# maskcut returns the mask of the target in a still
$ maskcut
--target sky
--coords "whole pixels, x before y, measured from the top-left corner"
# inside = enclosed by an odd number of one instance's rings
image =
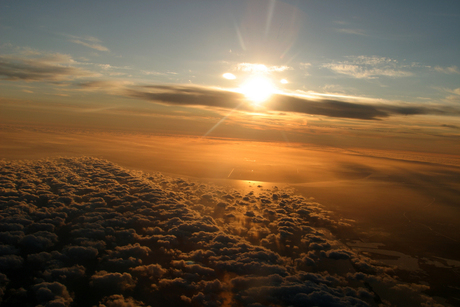
[[[129,4],[123,1],[45,1],[2,1],[0,13],[0,103],[3,123],[34,123],[141,130],[153,133],[314,143],[322,145],[380,148],[457,153],[460,133],[460,63],[458,31],[460,27],[460,4],[456,1],[387,1],[383,3],[360,1],[300,1],[253,0],[247,1],[139,1]],[[425,146],[434,142],[436,146]]]
[[[63,306],[75,305],[128,306],[164,302],[176,306],[264,305],[375,306],[438,306],[458,303],[460,168],[460,1],[283,1],[279,0],[185,1],[16,1],[0,1],[0,302],[6,306],[30,305]]]

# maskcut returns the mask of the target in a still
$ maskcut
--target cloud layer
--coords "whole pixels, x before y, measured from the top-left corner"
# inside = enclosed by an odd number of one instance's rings
[[[335,239],[333,232],[347,230],[351,225],[334,219],[317,203],[283,189],[254,186],[244,192],[177,178],[166,177],[159,173],[151,174],[130,171],[103,160],[84,157],[26,162],[1,161],[0,212],[0,297],[4,306],[34,305],[38,306],[154,306],[158,305],[185,306],[328,306],[370,306],[398,304],[402,296],[405,306],[433,306],[435,301],[423,293],[429,286],[402,283],[392,277],[393,269],[382,265],[351,250]]]
[[[380,103],[358,102],[352,102],[336,99],[323,99],[309,98],[302,96],[298,96],[275,94],[268,101],[263,104],[265,111],[288,112],[343,118],[348,118],[366,120],[373,120],[390,117],[396,115],[418,115],[423,114],[446,115],[456,115],[460,114],[459,110],[453,108],[425,106],[393,105]],[[181,85],[160,85],[156,86],[148,86],[126,89],[125,95],[154,102],[158,102],[171,105],[215,107],[227,109],[236,109],[244,111],[254,111],[254,107],[249,104],[245,99],[244,95],[236,92],[222,90],[204,87]]]

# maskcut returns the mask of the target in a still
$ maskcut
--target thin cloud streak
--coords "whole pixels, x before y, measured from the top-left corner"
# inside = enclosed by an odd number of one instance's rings
[[[460,130],[460,126],[446,124],[442,124],[441,127],[449,128],[453,129]]]
[[[71,40],[71,42],[85,46],[96,50],[103,51],[109,51],[108,48],[104,47],[104,46],[97,44],[92,44],[79,40]]]
[[[338,32],[348,34],[363,36],[369,36],[364,30],[360,29],[342,28],[338,29],[335,30]]]
[[[460,71],[458,67],[456,66],[447,67],[435,66],[434,69],[438,72],[440,72],[446,74],[460,74]]]
[[[100,44],[100,40],[94,37],[81,37],[70,35],[66,35],[72,39],[68,40],[73,43],[78,44],[100,51],[108,51],[110,50],[106,47]]]

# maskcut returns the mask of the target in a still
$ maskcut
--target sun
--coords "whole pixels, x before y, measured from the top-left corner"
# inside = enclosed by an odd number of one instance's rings
[[[254,106],[258,106],[263,102],[270,98],[270,97],[276,90],[275,86],[270,79],[263,76],[252,76],[245,81],[240,87],[240,91],[244,94],[247,99],[251,101]]]

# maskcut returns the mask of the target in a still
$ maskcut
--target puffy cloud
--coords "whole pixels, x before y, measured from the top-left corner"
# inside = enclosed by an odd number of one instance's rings
[[[104,271],[99,271],[94,274],[91,278],[90,285],[96,288],[101,291],[114,293],[121,291],[130,290],[134,288],[136,284],[136,280],[132,278],[131,274],[127,273],[122,274],[117,272],[111,273]]]
[[[21,256],[13,255],[6,255],[4,256],[0,256],[0,270],[3,272],[14,270],[16,270],[22,267],[23,263],[24,262],[22,257]]]
[[[72,258],[77,259],[91,259],[95,258],[98,254],[98,250],[97,249],[93,247],[75,246],[69,246],[63,249],[63,253]]]
[[[142,246],[138,243],[133,244],[129,244],[124,246],[119,246],[115,247],[115,251],[111,253],[112,256],[121,257],[129,257],[131,256],[140,258],[148,256],[151,251],[151,249],[145,246]]]
[[[407,302],[433,301],[423,293],[427,288],[400,282],[390,276],[388,268],[347,248],[335,239],[333,233],[341,227],[321,205],[288,189],[254,187],[249,193],[181,179],[174,179],[158,174],[145,174],[128,170],[107,161],[86,157],[32,161],[0,161],[1,173],[9,180],[0,180],[0,293],[9,305],[67,306],[72,303],[78,305],[84,300],[86,305],[113,306],[131,306],[164,304],[177,305],[218,306],[223,304],[253,306],[303,306],[308,304],[322,306],[375,306],[376,294],[393,304],[397,303],[388,292],[402,300],[401,296],[408,292]],[[36,198],[24,198],[35,188]],[[341,263],[346,270],[338,268]]]
[[[6,221],[2,221],[5,223],[0,224],[0,231],[21,231],[24,229],[24,225],[23,225],[19,223],[7,223]]]
[[[0,245],[0,256],[7,255],[18,254],[19,252],[19,250],[13,246],[9,245],[2,245],[4,244]]]
[[[107,270],[112,271],[125,271],[128,269],[142,264],[142,260],[137,258],[131,257],[126,258],[128,259],[118,258],[114,258],[106,257],[101,264],[101,267]]]
[[[3,297],[5,293],[6,287],[9,282],[9,281],[6,275],[2,273],[0,273],[0,304],[2,301]]]
[[[191,303],[195,305],[204,306],[208,306],[212,307],[213,306],[217,307],[218,306],[222,306],[225,300],[222,298],[218,296],[211,294],[206,295],[202,292],[198,292],[200,293],[193,295],[193,296],[190,300]]]
[[[203,266],[199,264],[191,263],[192,264],[187,263],[183,260],[178,260],[180,261],[174,261],[172,262],[172,266],[180,269],[186,273],[196,274],[200,276],[215,276],[215,270],[211,268]]]
[[[86,268],[81,265],[74,265],[76,266],[69,267],[50,269],[46,270],[43,274],[46,279],[51,280],[61,280],[62,282],[70,280],[74,280],[85,276],[85,269]]]
[[[113,295],[106,297],[100,302],[99,307],[134,307],[145,306],[143,302],[135,300],[131,297],[129,297],[125,298],[123,295],[119,295],[115,294],[117,295]]]
[[[46,303],[46,306],[70,306],[73,300],[69,294],[66,287],[62,284],[57,282],[47,283],[49,282],[43,282],[33,286],[32,288],[35,294],[36,300],[40,303]]]
[[[347,250],[331,250],[325,253],[326,257],[337,260],[345,260],[350,259],[353,255],[353,253]]]
[[[156,264],[150,264],[148,265],[138,266],[130,269],[132,275],[153,278],[159,278],[163,276],[167,271],[160,266],[162,265]]]
[[[45,263],[50,261],[54,258],[52,254],[47,252],[39,252],[41,253],[36,253],[27,255],[27,261],[36,267],[40,267],[45,265]]]
[[[19,243],[24,249],[37,252],[42,251],[54,245],[55,242],[57,242],[57,235],[54,234],[46,231],[40,231],[35,234],[31,235],[27,235],[20,240]]]
[[[55,229],[55,225],[51,223],[34,223],[27,227],[27,231],[31,233],[37,232],[40,231],[44,231],[48,232],[53,233]]]

